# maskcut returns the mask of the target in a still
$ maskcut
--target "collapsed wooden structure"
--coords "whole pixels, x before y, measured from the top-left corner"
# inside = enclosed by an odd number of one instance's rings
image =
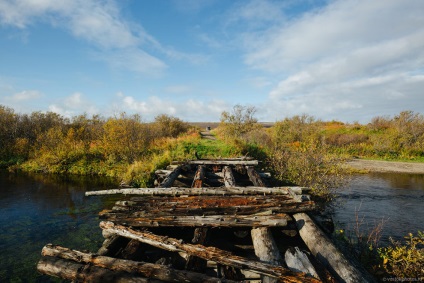
[[[304,193],[308,188],[294,187],[266,187],[269,174],[256,172],[255,167],[259,161],[246,158],[238,159],[194,160],[172,164],[165,170],[157,170],[155,188],[131,188],[86,192],[87,196],[95,195],[124,194],[124,199],[116,202],[112,209],[100,211],[100,224],[105,240],[98,253],[88,253],[49,244],[44,247],[37,269],[42,273],[66,279],[87,282],[319,282],[364,282],[361,273],[351,266],[313,222],[305,213],[314,209],[316,204]],[[332,251],[328,258],[320,258],[326,249]],[[300,249],[311,252],[309,256]]]

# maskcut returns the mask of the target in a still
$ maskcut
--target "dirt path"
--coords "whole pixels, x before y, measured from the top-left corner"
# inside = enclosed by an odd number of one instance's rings
[[[346,164],[350,167],[355,169],[364,170],[372,172],[390,172],[403,173],[420,174],[424,174],[424,163],[405,162],[385,161],[370,160],[356,159],[352,159]]]
[[[201,134],[202,138],[206,139],[215,140],[216,140],[215,136],[214,136],[209,132],[211,131],[202,131]]]

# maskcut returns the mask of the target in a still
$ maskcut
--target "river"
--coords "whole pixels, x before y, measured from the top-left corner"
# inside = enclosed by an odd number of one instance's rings
[[[111,207],[113,202],[121,196],[109,197],[85,197],[84,192],[88,190],[97,190],[117,187],[111,181],[104,178],[83,177],[64,177],[39,175],[11,174],[5,171],[0,171],[0,282],[54,282],[58,281],[36,273],[36,266],[42,247],[48,243],[56,244],[71,248],[82,250],[97,251],[103,240],[99,226],[98,212],[107,207]],[[409,232],[424,230],[424,215],[422,210],[424,198],[424,175],[390,174],[368,174],[354,176],[348,187],[339,192],[342,205],[336,208],[334,212],[334,218],[339,229],[350,229],[355,224],[355,211],[359,210],[359,215],[364,218],[364,228],[369,227],[382,219],[386,219],[382,240],[387,242],[389,235],[400,239]]]

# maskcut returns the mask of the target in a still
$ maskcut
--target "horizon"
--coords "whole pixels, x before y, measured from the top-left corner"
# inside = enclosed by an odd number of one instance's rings
[[[142,119],[153,120],[156,115],[165,114],[190,122],[219,121],[222,111],[230,111],[234,105],[256,106],[258,120],[271,123],[305,113],[319,120],[367,123],[377,116],[394,116],[406,110],[420,113],[424,107],[424,16],[424,1],[414,0],[357,1],[351,0],[316,0],[286,1],[266,0],[232,1],[220,0],[118,1],[70,0],[62,1],[4,0],[0,7],[0,104],[24,114],[35,112],[54,112],[68,118],[84,114],[111,117],[117,113],[140,114]]]

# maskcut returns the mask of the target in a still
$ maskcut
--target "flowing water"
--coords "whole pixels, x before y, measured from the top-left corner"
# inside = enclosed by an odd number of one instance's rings
[[[114,188],[114,184],[102,178],[61,177],[55,176],[16,174],[11,174],[5,171],[0,171],[0,282],[53,282],[58,281],[46,276],[39,275],[36,271],[36,266],[42,247],[48,243],[56,244],[80,250],[97,251],[103,240],[99,226],[98,212],[105,208],[110,208],[115,200],[123,196],[107,197],[85,197],[84,192],[88,190],[94,190]],[[399,239],[411,231],[424,230],[424,215],[423,211],[424,193],[424,175],[390,174],[368,174],[355,176],[347,189],[340,192],[340,199],[343,205],[335,209],[334,217],[340,228],[349,229],[355,225],[355,210],[365,220],[364,229],[383,219],[387,220],[383,232],[383,240],[387,241],[388,235]]]
[[[383,221],[383,227],[381,235],[381,245],[388,245],[390,236],[396,240],[401,240],[410,233],[416,234],[417,230],[424,231],[424,175],[405,174],[393,173],[372,173],[370,174],[358,175],[354,176],[349,185],[339,193],[340,206],[335,209],[333,217],[337,227],[354,233],[356,224],[362,223],[359,231],[365,233],[370,230]]]

